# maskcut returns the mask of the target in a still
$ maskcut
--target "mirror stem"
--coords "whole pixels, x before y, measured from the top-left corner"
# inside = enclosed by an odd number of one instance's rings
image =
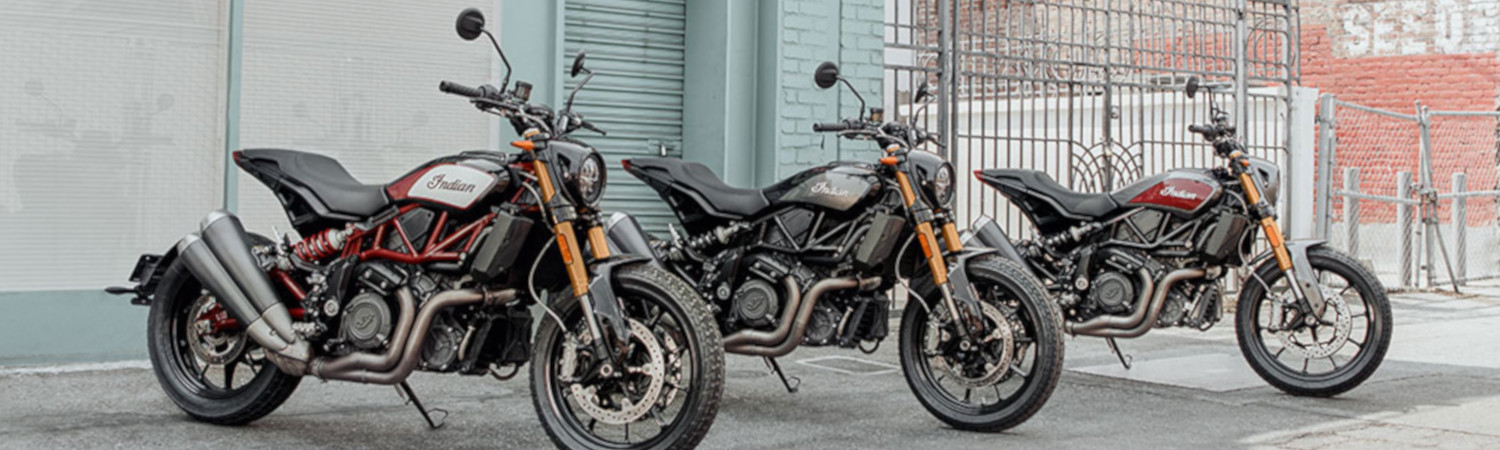
[[[499,55],[506,70],[502,83],[500,87],[501,92],[505,92],[508,88],[509,80],[511,75],[512,69],[510,64],[500,45],[494,36],[487,30],[483,30],[483,32],[489,39]]]
[[[842,77],[837,79],[845,84],[856,97],[860,103],[858,118],[862,121],[866,119],[865,113],[866,107],[866,102],[858,92],[852,85],[852,84]]]
[[[583,69],[587,76],[578,84],[570,94],[565,105],[564,110],[571,111],[573,103],[577,93],[590,81],[594,74],[590,69]]]

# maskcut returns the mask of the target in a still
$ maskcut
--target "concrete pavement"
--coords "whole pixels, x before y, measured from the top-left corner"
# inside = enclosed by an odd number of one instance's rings
[[[1500,448],[1500,288],[1477,288],[1488,295],[1459,298],[1438,294],[1409,294],[1396,297],[1394,343],[1385,365],[1363,386],[1334,400],[1288,397],[1260,381],[1240,359],[1231,324],[1223,323],[1208,333],[1159,329],[1140,339],[1120,342],[1136,366],[1124,372],[1100,339],[1069,339],[1067,371],[1050,403],[1030,421],[1002,435],[953,431],[928,415],[913,398],[899,372],[888,369],[899,362],[892,341],[874,355],[834,349],[802,349],[782,361],[789,373],[802,379],[801,392],[788,395],[758,359],[731,356],[724,405],[704,448],[769,449],[800,448],[1186,448],[1225,447],[1306,449],[1439,447],[1444,448]],[[291,448],[326,447],[389,448],[545,448],[551,446],[535,417],[525,376],[510,381],[418,374],[411,383],[427,404],[453,412],[445,429],[429,431],[413,408],[403,405],[393,388],[307,381],[283,408],[249,427],[215,427],[190,421],[167,401],[150,372],[137,363],[59,373],[54,369],[0,369],[0,448],[130,448],[153,447]]]

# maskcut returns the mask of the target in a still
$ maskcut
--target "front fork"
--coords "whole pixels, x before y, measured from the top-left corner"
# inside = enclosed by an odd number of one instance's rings
[[[1241,182],[1247,200],[1260,218],[1260,224],[1266,236],[1278,265],[1288,279],[1290,288],[1296,299],[1305,299],[1307,308],[1303,312],[1304,320],[1315,321],[1323,314],[1326,303],[1320,286],[1306,256],[1305,248],[1298,247],[1297,255],[1292,255],[1272,212],[1268,204],[1264,203],[1257,182],[1245,169],[1248,165],[1248,160],[1243,159],[1244,155],[1236,151],[1231,157],[1231,166]],[[1267,290],[1269,295],[1269,286],[1265,286]]]
[[[572,294],[578,298],[589,330],[594,339],[595,350],[617,363],[604,365],[599,369],[605,372],[615,372],[619,357],[627,346],[630,338],[630,328],[624,317],[623,306],[613,294],[610,284],[608,267],[601,271],[600,279],[591,284],[586,262],[582,256],[574,222],[578,216],[576,208],[567,202],[558,200],[556,188],[546,162],[539,158],[534,158],[532,162],[534,174],[537,178],[542,197],[540,204],[549,209],[549,216],[554,220],[553,229],[559,252],[569,279]],[[586,231],[591,255],[595,261],[607,261],[611,255],[602,228],[596,222]],[[607,321],[610,325],[607,336],[601,325],[602,321]],[[536,145],[518,145],[512,144],[529,151]]]
[[[956,253],[963,248],[955,225],[951,222],[944,223],[941,227],[944,245],[940,245],[933,225],[934,219],[932,211],[924,206],[919,207],[917,199],[909,179],[904,172],[897,170],[896,177],[904,202],[916,221],[915,229],[919,242],[933,278],[933,282],[942,295],[944,304],[955,323],[960,325],[960,329],[966,337],[965,342],[969,342],[983,334],[982,315],[966,276],[959,276],[957,281],[950,277],[947,264],[944,256],[945,252]],[[961,301],[970,314],[963,314],[959,306]]]

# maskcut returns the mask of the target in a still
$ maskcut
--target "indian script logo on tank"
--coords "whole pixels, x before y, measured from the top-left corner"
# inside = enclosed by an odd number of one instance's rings
[[[816,194],[828,195],[840,197],[846,197],[851,195],[850,191],[833,186],[830,182],[825,181],[814,184],[809,191]]]
[[[438,174],[427,183],[427,189],[435,189],[448,190],[462,192],[474,192],[476,187],[474,184],[464,183],[461,179],[456,179],[449,181],[445,179],[446,174]]]
[[[496,179],[493,175],[471,167],[448,164],[433,167],[421,174],[419,179],[411,185],[407,193],[408,198],[422,199],[445,204],[460,208],[468,208],[495,184]]]
[[[1178,209],[1186,211],[1193,211],[1203,205],[1205,201],[1215,195],[1216,187],[1201,180],[1187,177],[1170,177],[1146,189],[1130,200],[1129,204],[1146,204]]]
[[[1176,186],[1168,185],[1159,191],[1160,196],[1189,200],[1196,200],[1199,198],[1197,194],[1182,190],[1177,189]]]

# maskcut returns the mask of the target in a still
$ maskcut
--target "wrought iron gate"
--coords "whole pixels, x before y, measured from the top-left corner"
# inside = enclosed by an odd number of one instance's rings
[[[942,94],[924,123],[946,135],[948,157],[962,173],[983,168],[1008,167],[1041,170],[1075,190],[1100,192],[1115,189],[1145,175],[1180,167],[1209,167],[1215,165],[1210,147],[1185,130],[1187,125],[1208,119],[1207,102],[1188,100],[1180,91],[1190,75],[1224,85],[1215,98],[1235,117],[1243,140],[1254,154],[1279,162],[1285,158],[1289,129],[1290,87],[1298,82],[1298,7],[1290,0],[887,0],[885,85],[886,109],[898,117],[915,111],[908,102],[917,85],[929,82]],[[982,215],[994,216],[1014,234],[1024,236],[1033,232],[1002,196],[976,183],[962,183],[956,211],[961,221]]]

